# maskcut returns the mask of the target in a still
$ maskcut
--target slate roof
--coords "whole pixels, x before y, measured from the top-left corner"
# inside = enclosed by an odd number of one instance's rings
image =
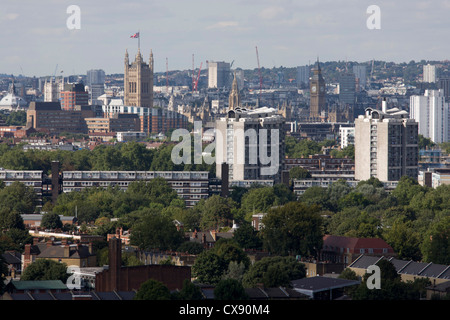
[[[7,285],[13,286],[15,289],[20,290],[67,290],[67,286],[60,280],[42,280],[30,281],[26,281],[20,280],[22,281],[11,280],[9,284]]]
[[[2,256],[7,265],[20,264],[21,264],[21,257],[20,253],[16,252],[5,252]]]
[[[446,265],[430,263],[401,260],[393,258],[387,257],[378,257],[363,255],[361,255],[348,267],[353,268],[367,269],[370,265],[374,265],[377,261],[381,259],[385,259],[391,262],[394,266],[399,274],[411,275],[415,275],[420,276],[431,278],[448,279],[450,280],[450,265]]]
[[[350,280],[337,278],[332,278],[320,276],[305,278],[300,279],[291,281],[291,283],[294,289],[307,291],[315,293],[318,292],[350,286],[359,284],[359,281]]]
[[[78,296],[89,297],[93,300],[131,300],[133,299],[136,293],[135,291],[127,292],[122,291],[118,292],[98,292],[92,291],[90,292],[73,292],[51,293],[34,293],[30,292],[26,293],[8,293],[9,297],[13,300],[60,300],[62,301],[73,300],[73,298]]]
[[[367,249],[367,248],[380,249],[387,249],[393,251],[392,247],[387,244],[383,239],[379,238],[357,238],[340,236],[330,235],[325,235],[323,238],[323,246],[324,250],[337,250],[334,248],[348,248],[352,250]]]
[[[69,257],[66,257],[64,254],[65,249],[64,246],[54,246],[46,247],[38,256],[38,258],[65,258],[78,259],[87,258],[93,255],[89,252],[89,248],[86,246],[77,247],[76,245],[74,246],[70,246]]]

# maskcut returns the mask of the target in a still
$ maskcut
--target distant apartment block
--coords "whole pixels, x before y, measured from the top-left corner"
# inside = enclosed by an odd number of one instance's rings
[[[138,115],[134,114],[117,114],[113,116],[108,118],[85,118],[87,128],[89,133],[97,132],[102,133],[107,133],[125,131],[140,131],[140,123]]]
[[[354,66],[353,67],[353,73],[355,74],[356,82],[356,86],[359,90],[357,91],[360,91],[366,87],[367,83],[367,73],[366,69],[367,69],[365,65],[356,65]]]
[[[401,111],[395,108],[386,111],[386,103],[384,100],[383,105],[383,110],[376,110],[371,108],[367,108],[364,115],[360,115],[355,121],[355,180],[367,180],[372,177],[378,178],[381,182],[392,181],[398,181],[403,176],[408,176],[417,179],[419,154],[418,145],[418,123],[413,119],[409,119],[407,111]]]
[[[354,145],[355,141],[355,128],[353,127],[349,127],[341,126],[339,129],[339,134],[340,146],[342,149],[347,147],[350,145]]]
[[[201,200],[209,197],[209,173],[201,171],[197,172],[191,171],[170,171],[166,172],[158,171],[62,171],[62,178],[63,183],[61,191],[66,192],[80,191],[89,187],[112,187],[116,186],[125,191],[131,183],[137,181],[149,181],[156,178],[164,178],[169,184],[185,202],[187,207],[192,207]]]
[[[301,167],[305,169],[312,174],[321,174],[334,173],[338,172],[341,174],[354,174],[354,160],[350,158],[335,158],[329,155],[317,154],[319,155],[312,155],[308,157],[304,158],[285,158],[285,170],[289,171],[295,167]]]
[[[309,80],[311,71],[311,67],[309,66],[300,66],[298,67],[297,68],[297,83],[298,87],[301,87],[306,86],[309,84]]]
[[[134,114],[138,115],[140,124],[138,131],[145,132],[146,134],[157,133],[165,133],[170,130],[181,128],[187,128],[189,123],[188,118],[184,115],[175,111],[173,111],[161,108],[153,108],[129,106],[112,104],[107,105],[103,105],[102,109],[106,117],[114,117],[118,114]]]
[[[208,88],[219,88],[228,87],[230,84],[230,63],[224,62],[220,62],[208,61]]]
[[[436,66],[434,65],[428,64],[423,66],[423,82],[428,83],[435,83],[436,81]]]
[[[55,134],[63,132],[78,133],[86,133],[88,132],[85,120],[88,117],[94,117],[95,115],[94,111],[88,106],[76,106],[74,110],[70,111],[62,110],[59,102],[31,102],[27,112],[27,125],[39,131],[46,131],[51,134]]]
[[[80,83],[74,84],[64,84],[64,87],[60,94],[61,109],[67,111],[74,111],[77,105],[89,105],[89,94],[85,90],[84,84]]]
[[[102,96],[104,94],[105,90],[105,74],[104,70],[99,69],[97,70],[87,70],[86,84],[88,87],[89,99],[89,103],[92,104],[96,104],[97,102],[98,97]]]
[[[342,105],[354,105],[356,100],[356,81],[355,74],[351,72],[348,72],[340,74],[339,79],[339,100]]]
[[[139,141],[144,139],[147,138],[147,133],[138,131],[129,131],[125,132],[117,132],[117,140],[118,142],[135,141]]]
[[[284,146],[285,137],[284,124],[284,118],[274,109],[265,107],[252,110],[248,110],[244,108],[236,108],[233,110],[229,110],[227,116],[215,121],[216,137],[216,173],[217,177],[222,178],[222,164],[226,162],[229,166],[229,181],[254,180],[274,180],[281,183],[281,173],[283,168],[285,147]]]
[[[438,88],[444,91],[444,95],[447,102],[450,102],[450,77],[443,77],[439,79],[438,84]]]
[[[441,90],[426,90],[424,96],[415,95],[410,97],[410,117],[418,122],[419,126],[419,134],[420,134],[438,144],[449,141],[449,103],[445,101],[444,91],[440,89]]]

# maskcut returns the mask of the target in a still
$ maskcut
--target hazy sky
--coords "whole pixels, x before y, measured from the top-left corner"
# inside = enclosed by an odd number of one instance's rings
[[[59,74],[85,74],[88,69],[103,69],[107,74],[123,72],[123,61],[126,48],[133,60],[137,50],[138,40],[129,37],[140,30],[141,40],[141,52],[147,62],[151,48],[154,54],[156,72],[166,71],[166,57],[170,70],[181,70],[192,69],[192,54],[195,54],[195,66],[199,68],[201,61],[205,69],[207,60],[234,62],[233,67],[252,69],[257,67],[255,46],[258,47],[261,66],[268,68],[283,66],[293,67],[314,62],[319,55],[321,61],[341,60],[368,61],[373,59],[407,63],[411,60],[444,60],[450,57],[450,0],[403,0],[399,1],[371,0],[326,0],[314,1],[292,0],[187,0],[141,1],[97,0],[83,1],[69,0],[1,0],[0,11],[0,73],[33,76],[53,75],[57,64]],[[371,15],[366,10],[371,4],[380,7],[381,30],[369,30],[366,23]],[[77,5],[80,9],[80,29],[70,30],[65,23],[71,15],[66,12],[69,5]]]

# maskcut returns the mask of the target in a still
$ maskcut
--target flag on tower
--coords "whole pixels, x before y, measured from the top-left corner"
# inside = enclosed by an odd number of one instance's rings
[[[139,38],[139,33],[140,32],[136,33],[130,36],[130,38]]]

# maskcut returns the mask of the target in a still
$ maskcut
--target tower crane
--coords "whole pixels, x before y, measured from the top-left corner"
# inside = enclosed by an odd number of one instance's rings
[[[200,65],[199,71],[196,79],[194,85],[194,91],[197,91],[198,85],[198,83],[202,67],[203,61]]]
[[[262,76],[261,71],[259,57],[258,48],[256,45],[256,52],[258,68],[259,75],[260,87],[260,94],[261,96],[262,88]]]

